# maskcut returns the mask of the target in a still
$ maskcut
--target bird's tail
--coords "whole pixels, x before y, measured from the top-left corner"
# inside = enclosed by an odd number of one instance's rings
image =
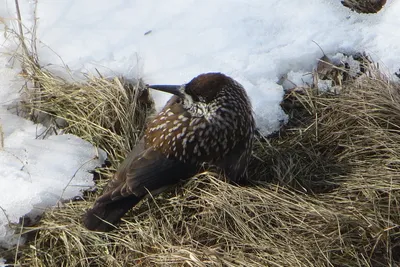
[[[83,218],[83,223],[87,229],[94,231],[108,232],[116,228],[115,225],[119,222],[123,215],[127,212],[140,201],[140,198],[133,195],[108,202],[96,202],[93,208],[87,211]]]

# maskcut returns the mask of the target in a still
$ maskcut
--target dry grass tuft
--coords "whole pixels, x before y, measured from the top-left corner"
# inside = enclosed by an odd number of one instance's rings
[[[319,93],[318,88],[294,91],[288,94],[284,105],[291,114],[291,120],[280,136],[271,140],[269,148],[259,145],[268,156],[263,164],[258,160],[257,167],[263,170],[264,179],[268,178],[274,182],[310,195],[320,202],[321,207],[326,207],[332,212],[333,220],[326,221],[325,237],[333,242],[325,249],[330,252],[326,258],[326,262],[318,261],[318,265],[375,266],[392,266],[400,263],[400,203],[400,167],[399,163],[400,153],[400,85],[389,81],[372,63],[366,66],[366,73],[356,78],[351,78],[343,83],[339,95],[331,93]],[[313,223],[308,226],[313,228]]]
[[[145,86],[141,80],[127,80],[122,77],[107,79],[102,77],[88,76],[86,82],[69,82],[39,67],[32,62],[29,66],[28,79],[33,82],[33,87],[26,90],[26,100],[22,104],[32,120],[53,126],[48,129],[55,131],[59,129],[76,135],[90,142],[106,151],[111,162],[118,162],[134,146],[141,135],[148,115],[153,111],[153,102]],[[26,57],[24,62],[29,62]]]
[[[120,230],[109,234],[89,232],[81,226],[78,214],[82,214],[90,202],[74,202],[61,209],[56,209],[47,213],[40,226],[34,228],[37,234],[29,249],[23,250],[22,264],[33,266],[119,266],[152,266],[156,265],[167,266],[275,266],[293,266],[298,264],[311,266],[327,261],[340,247],[341,243],[349,234],[343,230],[341,239],[331,237],[339,234],[338,225],[357,221],[349,214],[341,214],[337,208],[312,197],[294,192],[272,184],[259,187],[238,187],[225,183],[209,174],[202,174],[169,196],[146,202],[129,214]]]
[[[353,11],[360,13],[370,14],[377,13],[381,10],[386,3],[386,0],[345,0],[341,1],[341,2],[344,6],[349,8]]]

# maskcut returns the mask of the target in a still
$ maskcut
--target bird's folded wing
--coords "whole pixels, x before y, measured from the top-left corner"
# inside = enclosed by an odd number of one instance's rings
[[[128,157],[121,166],[113,180],[112,180],[108,186],[107,193],[100,197],[97,201],[99,203],[113,201],[133,195],[142,198],[149,192],[156,192],[168,186],[175,184],[181,180],[189,178],[197,173],[197,168],[194,166],[186,164],[174,159],[169,159],[161,153],[150,148],[143,151],[134,157]]]

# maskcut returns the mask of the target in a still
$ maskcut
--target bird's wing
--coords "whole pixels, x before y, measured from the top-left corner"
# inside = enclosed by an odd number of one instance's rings
[[[164,188],[175,184],[181,180],[187,179],[196,174],[197,170],[195,166],[186,164],[174,159],[169,159],[161,153],[150,148],[149,148],[136,155],[132,154],[122,163],[113,180],[110,181],[106,193],[95,202],[102,203],[113,201],[133,195],[139,198],[143,198],[149,191],[150,193],[162,191]]]
[[[156,194],[162,192],[167,187],[175,184],[180,180],[186,179],[196,174],[197,170],[194,166],[188,165],[173,159],[169,159],[161,153],[150,148],[143,150],[137,149],[130,153],[127,158],[121,165],[114,178],[109,183],[102,196],[97,199],[92,209],[88,210],[83,218],[83,222],[86,227],[91,230],[102,231],[109,231],[115,228],[113,225],[119,222],[122,216],[149,193]]]

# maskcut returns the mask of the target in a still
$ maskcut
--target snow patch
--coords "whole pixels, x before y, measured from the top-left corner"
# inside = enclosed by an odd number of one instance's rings
[[[67,200],[82,195],[82,191],[94,186],[93,175],[88,172],[101,165],[106,156],[105,152],[97,150],[90,143],[70,134],[51,136],[46,139],[40,138],[47,129],[10,113],[0,107],[0,125],[2,125],[4,136],[4,147],[0,152],[0,172],[2,192],[0,196],[0,241],[0,246],[8,246],[16,244],[19,238],[9,226],[9,223],[18,223],[21,217],[30,213],[35,215],[42,212],[46,208],[56,205],[58,201]]]

